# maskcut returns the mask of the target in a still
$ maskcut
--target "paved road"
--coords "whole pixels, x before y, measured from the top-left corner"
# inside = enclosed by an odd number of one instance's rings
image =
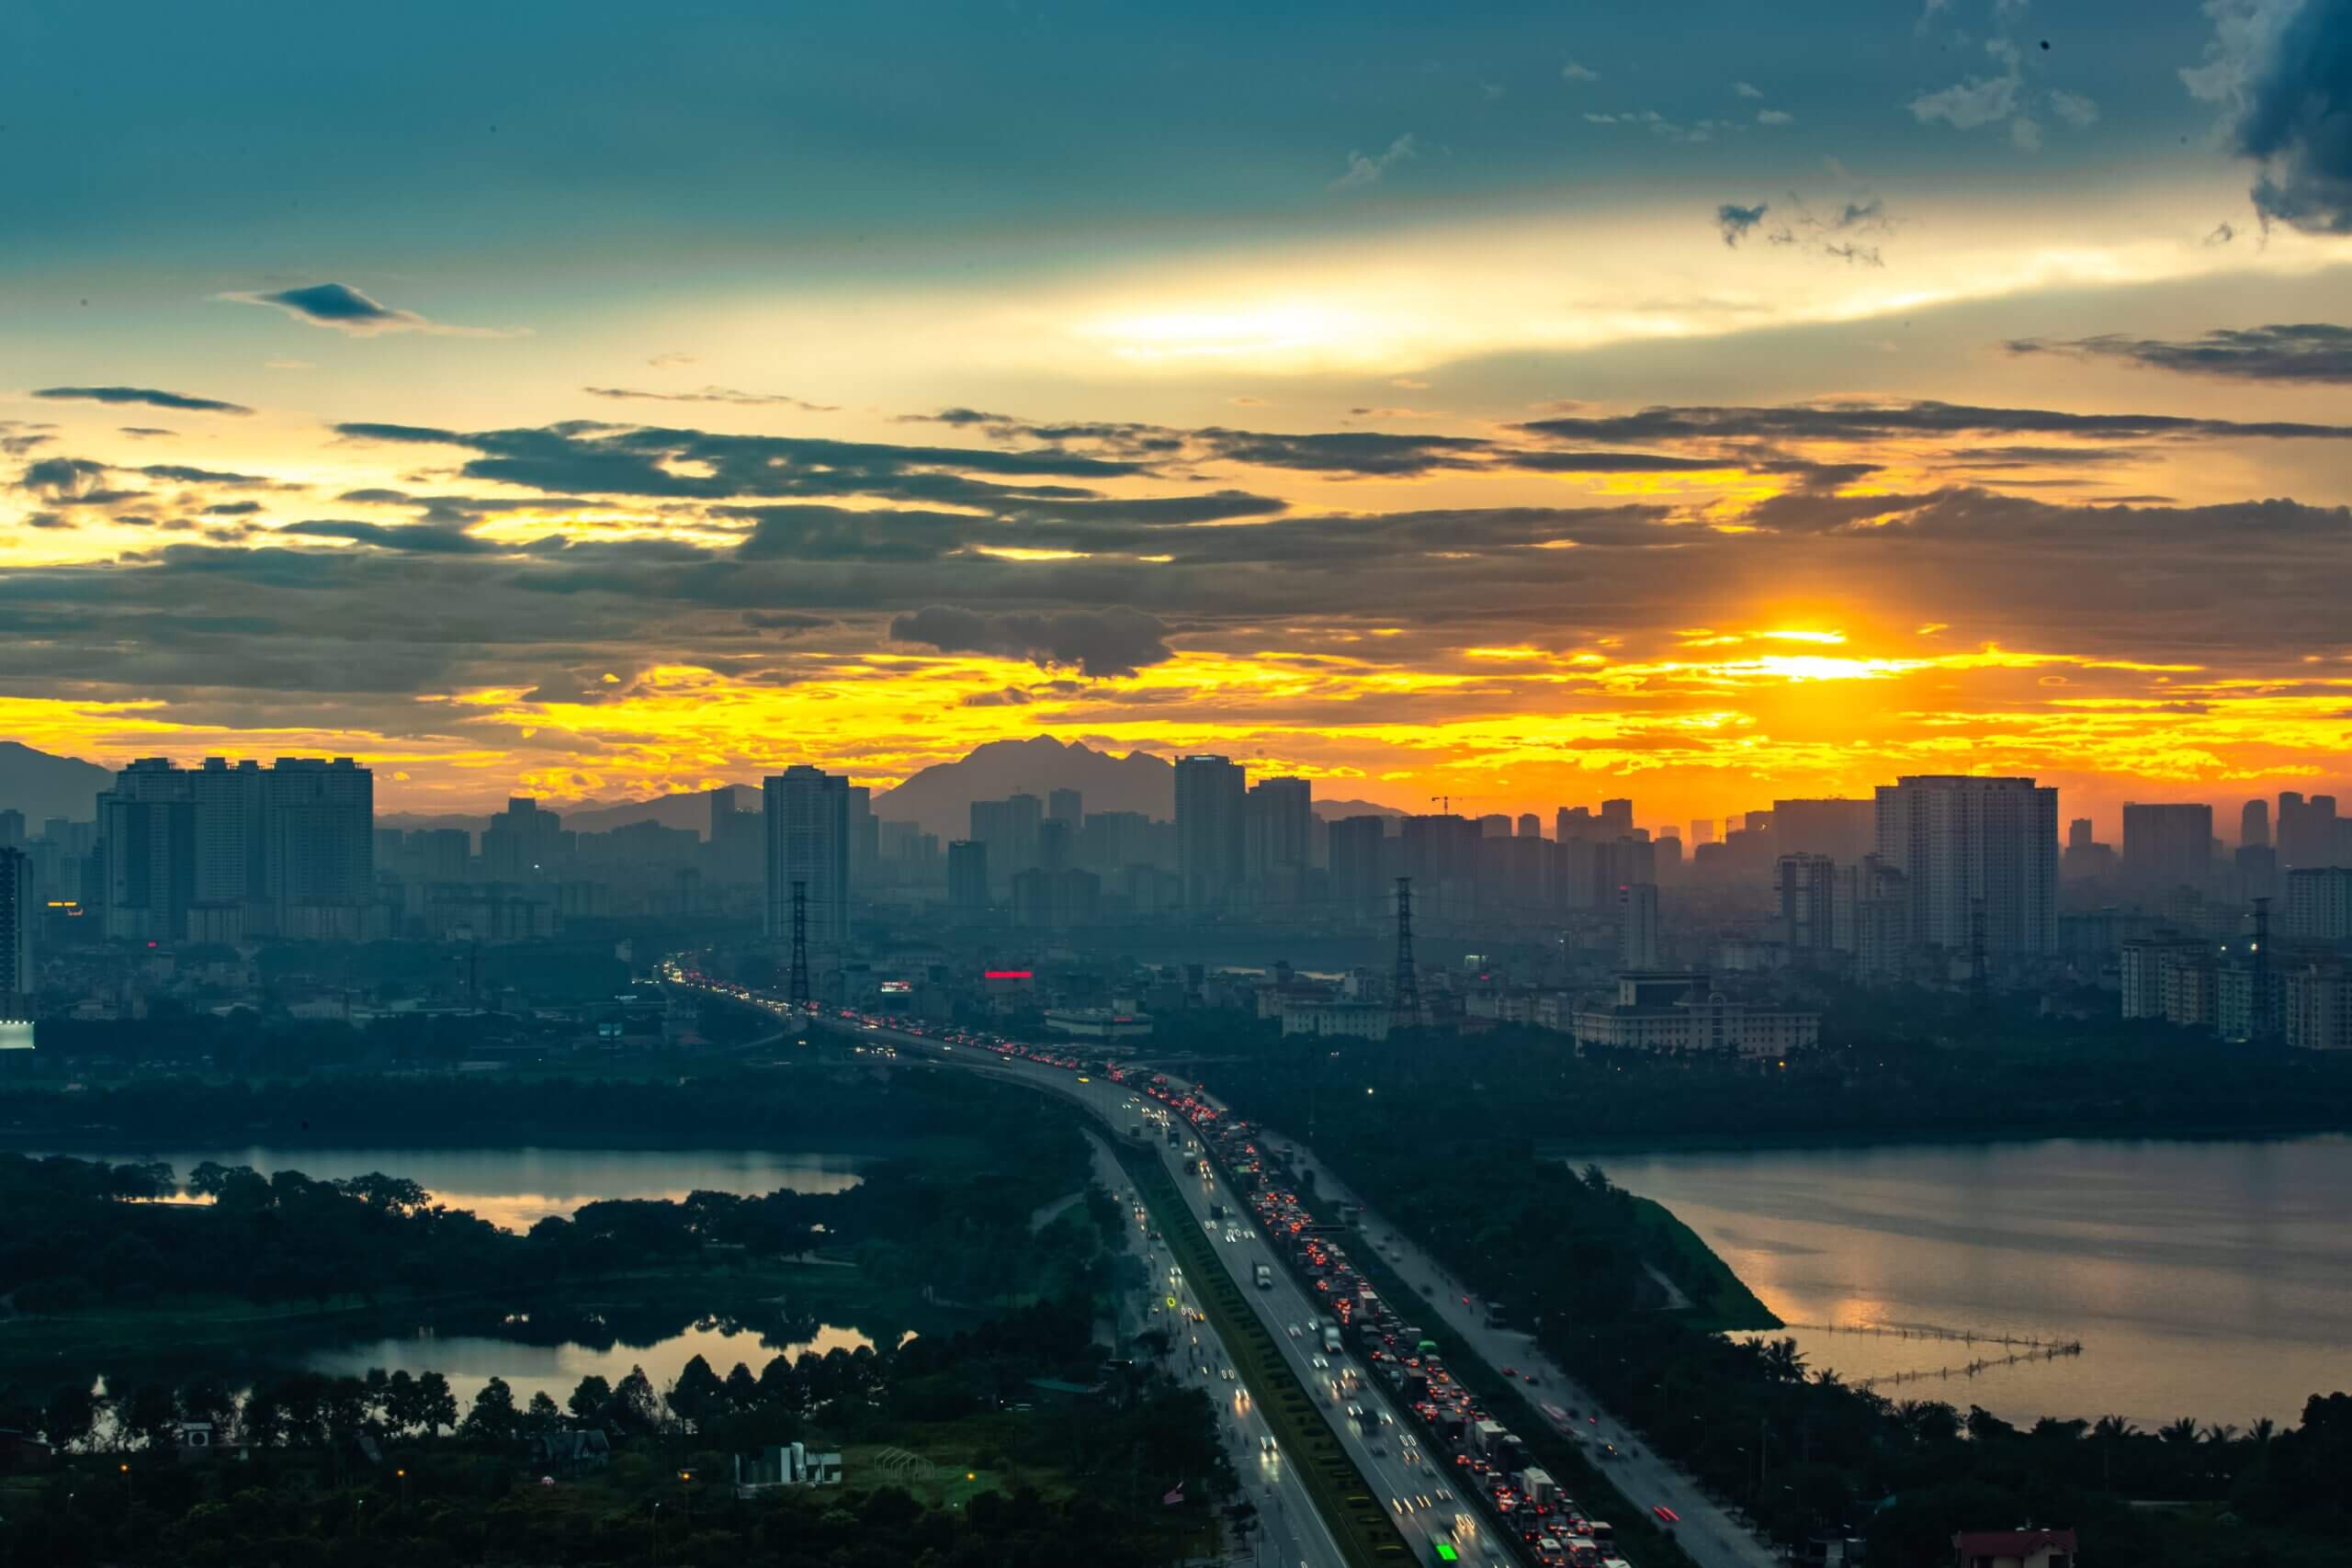
[[[1170,1278],[1170,1261],[1167,1246],[1148,1240],[1148,1223],[1137,1223],[1130,1236],[1131,1249],[1141,1255],[1149,1272],[1140,1294],[1123,1295],[1119,1304],[1120,1332],[1125,1337],[1157,1325],[1170,1334],[1176,1348],[1164,1365],[1181,1376],[1189,1374],[1207,1388],[1219,1411],[1220,1432],[1247,1497],[1259,1510],[1258,1525],[1239,1540],[1233,1562],[1268,1568],[1340,1568],[1343,1560],[1301,1476],[1277,1453],[1267,1453],[1263,1439],[1272,1434],[1246,1389],[1216,1375],[1218,1369],[1237,1364],[1210,1323],[1190,1324],[1165,1312],[1165,1299],[1172,1294],[1181,1307],[1200,1308],[1191,1282]],[[1104,1144],[1093,1138],[1096,1177],[1132,1215],[1140,1197]],[[1164,1309],[1156,1315],[1149,1309],[1155,1303]]]
[[[1608,1464],[1614,1484],[1637,1506],[1667,1506],[1681,1517],[1676,1534],[1682,1547],[1704,1568],[1773,1568],[1781,1559],[1734,1522],[1724,1509],[1600,1407],[1587,1390],[1563,1374],[1524,1332],[1487,1327],[1483,1305],[1474,1294],[1465,1304],[1464,1289],[1413,1241],[1366,1207],[1361,1218],[1361,1230],[1376,1243],[1390,1265],[1422,1294],[1422,1298],[1491,1365],[1535,1372],[1541,1384],[1525,1390],[1539,1406],[1549,1403],[1599,1419],[1557,1424],[1587,1441],[1615,1442],[1621,1457]],[[1340,1179],[1289,1137],[1261,1126],[1262,1136],[1298,1148],[1297,1167],[1313,1171],[1318,1198],[1350,1204],[1358,1201]]]

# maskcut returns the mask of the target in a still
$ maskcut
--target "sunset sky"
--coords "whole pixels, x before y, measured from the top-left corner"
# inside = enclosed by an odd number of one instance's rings
[[[1336,795],[1514,812],[1631,793],[1649,824],[1869,787],[1901,772],[2027,772],[2109,827],[2120,803],[2352,785],[2352,0],[2145,0],[1482,5],[437,5],[374,9],[18,3],[0,26],[0,735],[94,760],[336,752],[373,762],[380,809],[473,808],[517,791],[615,799],[817,762],[880,787],[987,739],[1046,732],[1118,750],[1218,749]]]

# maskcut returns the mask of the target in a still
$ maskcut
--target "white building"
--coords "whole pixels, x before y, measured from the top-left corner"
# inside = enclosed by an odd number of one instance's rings
[[[1654,971],[1619,975],[1614,1003],[1580,1009],[1573,1015],[1572,1032],[1578,1046],[1663,1052],[1729,1052],[1754,1057],[1772,1057],[1818,1043],[1820,1015],[1813,1012],[1751,1006],[1712,987],[1705,975]]]
[[[1972,946],[1973,917],[1981,906],[1985,951],[1994,957],[2047,953],[2056,947],[2057,791],[2028,778],[1917,774],[1876,790],[1877,852],[1882,864],[1905,875],[1910,901],[1909,940],[1962,953]]]
[[[841,947],[846,944],[849,924],[850,809],[848,779],[802,763],[763,780],[766,861],[766,935],[787,942],[792,932],[795,883],[803,886],[807,938],[811,947]]]

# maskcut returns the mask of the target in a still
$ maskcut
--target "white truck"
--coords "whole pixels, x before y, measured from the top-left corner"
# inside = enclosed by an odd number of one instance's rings
[[[1339,1353],[1342,1348],[1342,1343],[1339,1327],[1334,1324],[1326,1323],[1321,1329],[1323,1348],[1329,1353]]]
[[[1260,1262],[1255,1265],[1254,1273],[1254,1283],[1259,1290],[1271,1291],[1273,1287],[1272,1271],[1270,1265],[1264,1262]]]

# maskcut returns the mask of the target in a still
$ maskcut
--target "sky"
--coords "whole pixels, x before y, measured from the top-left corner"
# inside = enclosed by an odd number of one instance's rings
[[[1630,793],[1646,824],[1701,818],[1932,771],[2032,773],[2106,827],[2124,802],[2352,789],[2352,0],[2091,0],[1490,5],[755,4],[96,6],[19,0],[0,27],[0,734],[111,764],[139,756],[354,754],[377,767],[379,809],[471,809],[516,793],[611,799],[707,785],[809,761],[882,787],[989,739],[1047,733],[1117,750],[1218,750],[1338,796],[1515,814]]]

